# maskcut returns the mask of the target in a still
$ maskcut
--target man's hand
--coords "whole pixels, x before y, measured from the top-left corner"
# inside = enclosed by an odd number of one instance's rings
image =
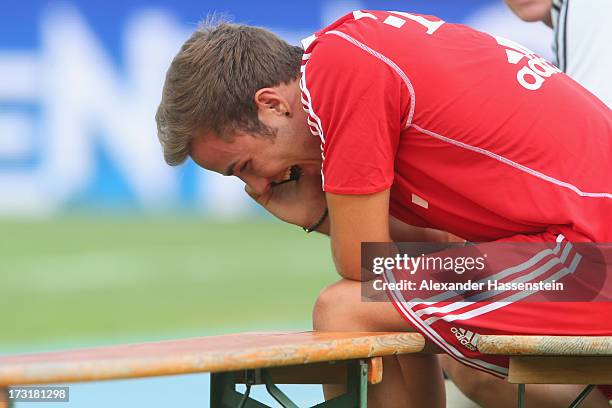
[[[259,204],[272,214],[283,221],[302,227],[307,227],[311,226],[317,222],[325,211],[326,205],[325,195],[322,190],[321,179],[320,175],[302,175],[298,180],[285,183],[272,187],[264,193],[260,195],[256,194],[246,186],[245,191]]]

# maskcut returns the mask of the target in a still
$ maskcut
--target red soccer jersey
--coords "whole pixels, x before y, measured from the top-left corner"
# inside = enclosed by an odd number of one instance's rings
[[[524,234],[563,234],[571,241],[612,242],[612,113],[604,104],[552,65],[518,44],[477,31],[466,26],[447,23],[434,17],[398,12],[354,11],[305,40],[301,82],[303,104],[308,113],[311,130],[321,138],[324,162],[322,170],[324,191],[342,194],[368,194],[391,188],[390,213],[408,224],[442,229],[472,241],[490,241]]]

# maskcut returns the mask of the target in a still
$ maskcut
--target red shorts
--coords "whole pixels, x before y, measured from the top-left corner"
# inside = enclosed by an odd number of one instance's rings
[[[481,293],[477,296],[450,291],[442,292],[432,297],[415,299],[414,292],[396,290],[388,292],[398,312],[415,328],[455,359],[471,367],[502,377],[508,374],[508,357],[481,354],[476,347],[480,335],[491,334],[522,335],[554,335],[607,336],[612,335],[612,302],[601,301],[601,297],[592,301],[545,301],[529,301],[523,291],[508,291],[501,293]],[[526,281],[536,278],[556,277],[559,282],[579,276],[582,270],[592,270],[591,258],[576,251],[577,244],[569,243],[562,235],[545,244],[545,249],[540,248],[529,254],[518,251],[491,265],[493,269],[487,271],[488,276],[504,277],[507,281]],[[609,288],[611,274],[599,265],[598,283],[593,291],[606,296],[611,295],[601,287]],[[383,274],[385,282],[393,282],[400,278],[396,272],[387,271]],[[495,242],[475,245],[485,251]]]

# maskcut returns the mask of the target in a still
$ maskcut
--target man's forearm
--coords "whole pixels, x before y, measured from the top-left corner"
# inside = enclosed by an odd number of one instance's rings
[[[447,232],[428,228],[412,226],[401,221],[394,217],[390,216],[389,225],[390,233],[393,241],[398,242],[459,242],[463,240]],[[316,232],[329,236],[330,226],[328,216],[321,225],[316,230]]]
[[[447,232],[430,228],[418,227],[407,224],[392,216],[389,216],[389,228],[392,239],[396,242],[464,242],[461,238],[455,236]]]

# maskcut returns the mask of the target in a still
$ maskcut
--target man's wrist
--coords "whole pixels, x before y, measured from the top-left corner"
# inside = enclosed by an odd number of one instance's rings
[[[319,219],[312,225],[310,226],[302,227],[303,229],[306,233],[310,233],[314,231],[319,231],[319,230],[326,221],[328,217],[328,208],[326,207],[323,213]]]

